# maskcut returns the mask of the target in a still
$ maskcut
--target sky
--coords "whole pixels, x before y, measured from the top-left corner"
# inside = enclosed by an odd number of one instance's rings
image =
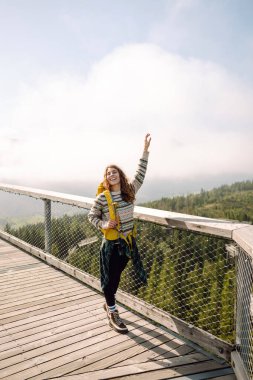
[[[63,191],[67,190],[91,197],[95,191],[94,187],[102,178],[105,166],[110,162],[119,165],[130,178],[134,176],[143,147],[145,133],[150,133],[152,137],[148,169],[141,197],[146,200],[209,188],[241,180],[252,179],[253,157],[253,4],[251,0],[0,0],[0,182]]]

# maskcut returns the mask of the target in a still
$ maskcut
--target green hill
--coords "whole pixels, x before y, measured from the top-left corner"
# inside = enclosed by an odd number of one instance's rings
[[[248,181],[237,182],[231,185],[224,185],[209,191],[201,190],[200,194],[190,194],[186,196],[177,196],[170,198],[164,198],[143,204],[141,206],[189,214],[214,218],[218,218],[236,220],[253,224],[253,181],[248,180]]]

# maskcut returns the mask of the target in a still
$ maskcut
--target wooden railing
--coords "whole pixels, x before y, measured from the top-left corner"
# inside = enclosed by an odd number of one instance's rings
[[[237,324],[244,321],[243,315],[238,315],[238,313],[247,313],[253,320],[252,311],[252,298],[246,302],[247,311],[240,303],[240,311],[237,310],[236,329],[236,334],[237,340],[234,346],[176,317],[130,295],[121,291],[118,296],[119,301],[137,311],[170,329],[173,330],[203,347],[224,358],[232,362],[238,378],[243,380],[252,378],[252,361],[250,361],[250,356],[253,352],[248,353],[246,348],[246,354],[242,355],[240,332],[244,329]],[[252,287],[253,282],[252,273],[253,251],[253,226],[247,224],[218,219],[214,219],[136,206],[134,210],[134,217],[139,220],[154,223],[162,226],[206,234],[230,239],[238,245],[239,249],[237,254],[246,255],[248,267],[246,272],[242,267],[243,274],[247,273],[248,279],[247,286],[251,288],[246,290],[248,295],[252,297]],[[43,200],[45,204],[45,250],[39,249],[3,231],[0,231],[0,237],[9,241],[14,244],[31,253],[99,290],[100,290],[99,280],[66,263],[50,254],[51,236],[51,202],[57,202],[74,206],[85,209],[90,209],[93,202],[92,198],[83,197],[49,191],[6,184],[0,184],[0,190],[5,192],[17,194]],[[237,305],[242,301],[237,299]],[[248,342],[250,342],[250,337],[248,337]]]

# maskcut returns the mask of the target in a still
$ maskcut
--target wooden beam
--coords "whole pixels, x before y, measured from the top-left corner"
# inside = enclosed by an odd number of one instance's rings
[[[229,220],[216,219],[197,216],[167,211],[147,208],[143,207],[135,206],[134,211],[134,218],[155,223],[169,227],[177,228],[197,232],[206,233],[214,235],[228,238],[232,239],[232,234],[234,230],[241,229],[247,225]]]
[[[246,225],[246,226],[237,230],[233,231],[232,237],[234,241],[238,243],[239,246],[249,254],[253,263],[253,226],[251,225]]]
[[[68,194],[51,191],[38,189],[27,187],[5,184],[0,184],[0,190],[11,193],[23,195],[38,199],[43,199],[41,200],[47,199],[52,201],[66,204],[83,208],[90,209],[93,202],[93,198],[89,198]]]
[[[240,356],[238,352],[237,351],[233,351],[231,354],[231,359],[233,368],[236,375],[237,380],[251,380],[247,372]]]

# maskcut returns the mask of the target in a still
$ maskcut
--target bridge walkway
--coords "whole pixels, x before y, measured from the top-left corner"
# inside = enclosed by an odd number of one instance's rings
[[[129,327],[129,333],[125,335],[118,334],[110,328],[103,308],[104,297],[99,293],[35,257],[0,239],[0,379],[20,380],[29,379],[62,379],[66,380],[119,379],[155,379],[200,380],[204,379],[227,380],[236,380],[233,369],[225,362],[215,358],[175,334],[157,325],[124,307],[119,307],[121,316]]]

